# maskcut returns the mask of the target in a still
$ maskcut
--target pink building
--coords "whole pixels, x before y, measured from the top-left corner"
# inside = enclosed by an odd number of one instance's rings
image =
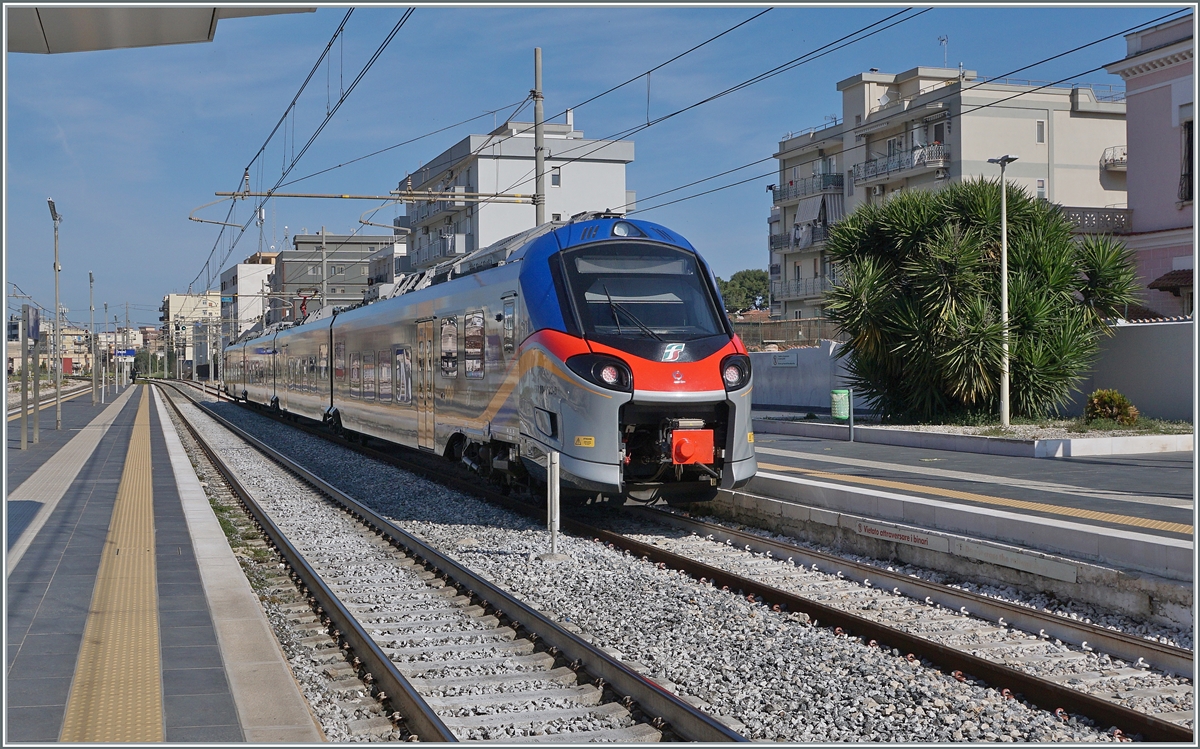
[[[1126,82],[1127,198],[1131,216],[1131,232],[1122,238],[1137,255],[1144,305],[1162,316],[1190,315],[1193,311],[1194,185],[1193,119],[1194,13],[1127,36],[1127,57],[1105,67],[1108,72],[1121,76]]]

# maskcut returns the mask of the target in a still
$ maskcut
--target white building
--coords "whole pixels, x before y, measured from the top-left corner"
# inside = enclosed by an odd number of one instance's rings
[[[277,252],[255,254],[222,272],[220,276],[221,301],[220,314],[222,324],[221,331],[221,347],[228,345],[229,340],[237,338],[240,334],[260,321],[266,308],[265,301],[269,292],[268,278],[273,268]]]
[[[838,82],[843,98],[841,118],[781,140],[778,147],[779,181],[772,187],[773,199],[769,233],[772,316],[790,318],[820,317],[823,295],[835,281],[824,251],[828,228],[861,205],[882,202],[908,189],[933,189],[955,181],[979,177],[998,179],[1000,169],[987,161],[1009,153],[1020,158],[1006,168],[1006,177],[1032,195],[1064,206],[1077,225],[1092,230],[1122,231],[1127,221],[1124,162],[1108,158],[1125,139],[1124,89],[1106,85],[1043,86],[1041,82],[1004,79],[980,83],[974,70],[917,67],[898,75],[869,71]]]
[[[550,221],[563,220],[583,211],[610,210],[624,212],[632,209],[634,194],[626,190],[625,166],[635,158],[633,141],[586,140],[582,131],[575,131],[570,111],[565,124],[544,124],[545,160],[545,218]],[[494,194],[519,194],[530,198],[535,191],[533,124],[510,121],[487,135],[471,135],[442,153],[401,183],[402,189]],[[407,203],[407,214],[411,228],[408,269],[423,269],[449,258],[460,256],[535,226],[535,206],[530,203],[461,200],[435,200]]]
[[[163,333],[159,339],[166,351],[173,351],[179,364],[176,369],[175,375],[187,374],[188,369],[186,362],[195,362],[196,345],[207,336],[219,337],[220,333],[221,292],[217,289],[198,294],[169,294],[163,297],[160,319],[164,324]]]

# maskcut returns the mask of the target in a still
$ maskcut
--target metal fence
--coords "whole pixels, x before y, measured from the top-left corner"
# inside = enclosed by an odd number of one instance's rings
[[[766,345],[775,344],[781,349],[815,345],[821,340],[831,340],[843,342],[847,339],[833,321],[823,318],[806,318],[800,319],[759,322],[733,321],[734,330],[748,349],[753,351],[762,350]]]

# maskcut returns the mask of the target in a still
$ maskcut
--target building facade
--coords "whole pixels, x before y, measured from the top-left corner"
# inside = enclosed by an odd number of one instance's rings
[[[533,123],[510,121],[486,135],[471,135],[440,154],[401,183],[415,191],[464,192],[464,200],[419,200],[405,204],[410,227],[408,260],[405,270],[420,270],[463,255],[535,226],[535,206],[530,202],[511,202],[467,199],[469,193],[533,195],[535,191]],[[582,131],[575,130],[570,111],[565,124],[545,123],[545,216],[548,221],[566,220],[577,213],[609,209],[624,212],[632,209],[634,194],[626,190],[625,167],[635,158],[633,141],[586,140]]]
[[[207,335],[219,335],[221,294],[220,290],[211,290],[200,294],[169,294],[163,297],[160,320],[164,323],[160,337],[164,351],[173,352],[177,365],[174,375],[184,375],[196,357],[196,344]],[[135,345],[137,333],[136,328],[118,340],[118,346]]]
[[[404,237],[395,234],[372,235],[300,234],[293,236],[293,249],[278,254],[268,277],[269,303],[265,313],[265,325],[298,320],[322,306],[322,289],[327,295],[324,304],[340,306],[361,302],[368,285],[369,258],[382,249],[395,249],[395,245],[404,243]]]
[[[1136,255],[1144,306],[1163,316],[1189,315],[1193,312],[1194,195],[1193,100],[1194,74],[1194,14],[1126,36],[1127,56],[1105,67],[1109,72],[1123,77],[1127,88],[1127,162],[1128,202],[1132,231],[1123,238]]]
[[[220,276],[221,303],[220,314],[222,322],[221,339],[222,349],[231,339],[236,339],[243,332],[262,320],[269,292],[268,278],[279,252],[260,252],[252,255],[244,261],[224,270]]]
[[[1125,139],[1125,105],[1121,88],[1102,85],[1043,86],[1040,82],[1008,80],[980,82],[974,70],[918,67],[896,75],[871,70],[837,83],[842,96],[842,116],[779,142],[779,182],[771,188],[773,200],[769,232],[772,314],[777,317],[804,318],[821,316],[824,292],[837,280],[823,250],[829,227],[862,205],[881,203],[909,189],[935,189],[958,180],[999,177],[999,169],[987,160],[1009,153],[1020,157],[1006,169],[1006,178],[1032,195],[1064,206],[1077,223],[1108,231],[1124,229],[1126,192],[1124,165],[1111,158]]]

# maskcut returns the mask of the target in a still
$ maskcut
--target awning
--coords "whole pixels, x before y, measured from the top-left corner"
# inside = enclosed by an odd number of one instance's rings
[[[798,203],[796,212],[795,223],[802,224],[815,221],[819,218],[821,206],[825,196],[823,195],[815,195],[803,199]]]
[[[840,194],[830,194],[825,196],[826,216],[826,223],[831,225],[840,221],[845,217],[844,204],[844,197]]]
[[[1172,292],[1178,296],[1180,288],[1193,287],[1193,269],[1181,269],[1171,271],[1161,276],[1148,284],[1148,288]]]

